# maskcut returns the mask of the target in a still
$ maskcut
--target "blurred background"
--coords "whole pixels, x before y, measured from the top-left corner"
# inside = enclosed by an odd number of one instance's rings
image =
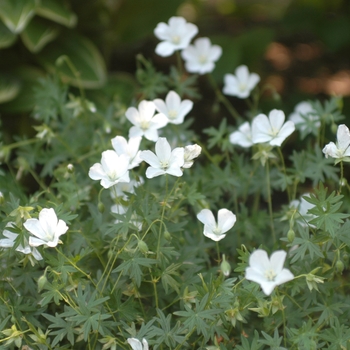
[[[344,114],[349,116],[350,76],[350,1],[344,0],[113,0],[1,0],[0,5],[0,114],[5,138],[14,133],[26,134],[32,130],[33,119],[28,117],[36,114],[33,96],[38,78],[57,71],[61,79],[72,86],[72,90],[80,88],[86,89],[89,97],[99,107],[113,100],[120,101],[127,106],[135,102],[139,87],[135,74],[137,67],[136,56],[140,54],[153,63],[157,70],[168,74],[170,65],[176,65],[176,56],[163,58],[153,53],[158,40],[152,33],[158,22],[167,22],[171,16],[178,15],[197,25],[199,29],[198,37],[208,36],[214,44],[222,45],[223,53],[212,75],[221,89],[224,74],[233,72],[238,65],[246,64],[250,70],[259,74],[262,80],[261,85],[267,84],[272,88],[265,90],[260,107],[265,114],[272,108],[281,108],[288,115],[299,101],[317,98],[323,100],[331,96],[344,95]],[[215,124],[219,114],[215,97],[205,77],[200,77],[199,94],[205,97],[200,108],[194,110],[193,115],[201,119],[207,125]],[[239,112],[247,108],[243,101],[229,97],[232,103]]]

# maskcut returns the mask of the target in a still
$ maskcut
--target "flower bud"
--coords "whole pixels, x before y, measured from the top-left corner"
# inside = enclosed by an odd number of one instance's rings
[[[291,243],[294,241],[295,237],[295,231],[292,229],[290,229],[287,234],[288,241]]]
[[[72,165],[71,163],[67,165],[67,169],[68,173],[73,173],[74,172],[74,168],[73,163]]]
[[[138,247],[141,252],[145,254],[149,251],[147,244],[142,240],[139,240],[138,243]]]
[[[332,123],[331,128],[332,133],[336,134],[337,132],[338,126],[334,123]]]
[[[220,268],[222,272],[225,277],[229,276],[231,271],[231,266],[226,260],[225,255],[223,255],[223,260],[220,266]]]
[[[165,231],[164,234],[164,238],[169,241],[172,239],[171,234],[170,235],[169,231]]]
[[[47,282],[46,273],[43,274],[45,275],[40,276],[40,277],[37,282],[38,286],[38,292],[40,293],[43,288]]]
[[[345,252],[342,256],[344,262],[347,263],[349,262],[349,255],[346,253]]]
[[[103,213],[105,209],[105,207],[103,203],[101,202],[99,202],[98,205],[98,209],[100,213]]]
[[[342,274],[342,273],[344,269],[344,264],[341,260],[337,260],[336,265],[335,263],[336,271],[341,274]]]

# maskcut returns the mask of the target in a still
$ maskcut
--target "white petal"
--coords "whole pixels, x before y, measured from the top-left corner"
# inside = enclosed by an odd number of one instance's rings
[[[338,126],[337,134],[337,138],[338,148],[342,150],[346,150],[349,146],[350,142],[350,134],[349,130],[347,126],[343,124],[342,124]]]
[[[159,159],[160,162],[168,162],[170,161],[171,153],[171,148],[166,138],[160,137],[157,141],[155,146],[155,150],[156,154]]]
[[[223,239],[224,237],[225,239],[226,234],[215,234],[210,230],[204,230],[203,235],[213,240],[214,241],[219,241]]]
[[[90,166],[89,174],[88,174],[91,179],[96,180],[100,180],[104,177],[106,176],[105,172],[103,169],[101,164],[99,163],[95,163],[91,168]]]
[[[275,109],[273,109],[269,114],[269,118],[270,124],[273,130],[280,130],[283,124],[285,119],[285,115],[283,111]]]
[[[144,350],[142,349],[142,345],[141,343],[138,339],[134,338],[128,338],[127,341],[129,343],[133,350]]]
[[[278,285],[285,283],[294,279],[294,275],[288,269],[284,268],[276,277],[274,282]]]
[[[117,136],[111,140],[112,145],[116,153],[119,155],[126,153],[127,153],[127,141],[124,137],[120,136]]]
[[[216,221],[214,216],[211,210],[207,209],[202,209],[197,215],[198,220],[202,222],[203,224],[207,225],[213,229],[216,227]]]
[[[41,239],[45,239],[46,238],[46,234],[41,225],[38,219],[32,218],[28,219],[27,219],[25,223],[23,225],[31,234]]]
[[[143,349],[144,350],[149,350],[149,348],[147,340],[144,338],[142,339]]]
[[[278,251],[273,252],[271,256],[270,257],[270,261],[271,265],[276,273],[277,274],[278,274],[282,271],[285,259],[287,254],[286,252],[282,250],[278,250]]]
[[[268,134],[271,130],[271,126],[269,120],[266,115],[262,114],[259,114],[253,119],[252,124],[252,139],[253,143],[261,143],[269,141],[273,138]]]
[[[50,208],[50,209],[45,208],[40,211],[39,216],[40,225],[41,225],[46,234],[46,237],[53,237],[55,234],[56,228],[58,223],[58,219],[54,209]]]
[[[148,167],[146,171],[146,176],[147,178],[151,178],[165,174],[165,171],[162,169],[158,168]]]
[[[140,155],[140,158],[146,162],[150,165],[155,168],[160,168],[160,164],[159,159],[152,151],[146,150],[144,151],[142,151]]]
[[[29,237],[29,245],[33,247],[37,247],[41,245],[46,245],[47,243],[47,242],[41,239],[34,237],[30,236],[32,237]]]
[[[265,271],[270,269],[271,267],[270,261],[268,257],[267,252],[261,249],[258,249],[251,253],[249,260],[249,266],[263,275],[264,275]]]
[[[218,226],[221,230],[221,233],[224,233],[231,229],[234,225],[236,221],[236,215],[233,214],[232,211],[230,211],[224,208],[225,209],[220,209],[218,212]]]
[[[157,54],[162,57],[167,57],[172,55],[176,49],[176,46],[171,43],[167,41],[163,41],[163,42],[158,43],[155,50],[156,54]]]
[[[277,136],[268,143],[273,146],[280,146],[287,137],[294,132],[295,128],[295,124],[291,121],[287,121],[282,127],[279,132]]]

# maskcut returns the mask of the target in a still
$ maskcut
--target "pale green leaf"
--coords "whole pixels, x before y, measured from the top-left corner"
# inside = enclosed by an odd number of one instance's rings
[[[77,16],[67,8],[68,7],[63,6],[62,2],[54,0],[41,0],[40,6],[37,7],[36,12],[39,15],[46,18],[70,28],[75,26],[77,21]]]
[[[5,77],[0,77],[0,103],[8,102],[9,101],[15,98],[20,90],[20,84],[18,80]]]
[[[4,23],[10,30],[12,32],[16,34],[22,32],[27,25],[31,19],[35,14],[35,10],[38,4],[38,0],[0,0],[0,17]]]

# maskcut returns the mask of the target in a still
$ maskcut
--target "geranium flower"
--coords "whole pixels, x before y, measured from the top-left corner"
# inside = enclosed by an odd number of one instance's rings
[[[159,39],[163,41],[158,44],[155,50],[156,53],[161,56],[164,57],[172,55],[175,51],[185,49],[189,44],[192,39],[198,32],[197,26],[191,23],[187,23],[183,17],[171,17],[168,22],[168,24],[162,22],[158,24],[154,31],[155,36]]]
[[[294,279],[294,275],[287,269],[283,267],[284,263],[287,253],[281,250],[275,252],[271,255],[270,260],[265,250],[260,249],[256,249],[250,256],[249,261],[249,267],[246,268],[245,279],[258,283],[261,287],[263,291],[266,295],[270,295],[275,287],[289,281]]]
[[[89,177],[94,180],[101,180],[100,183],[104,188],[108,188],[114,185],[119,182],[130,182],[128,167],[129,167],[129,158],[125,153],[119,156],[115,151],[111,150],[106,151],[102,152],[101,163],[96,163],[90,168],[89,173]]]
[[[288,121],[284,124],[285,116],[283,111],[274,109],[269,113],[269,117],[263,114],[260,114],[253,119],[252,124],[252,137],[253,143],[263,143],[268,142],[272,146],[281,146],[282,143],[295,129],[294,123],[292,121]]]
[[[246,65],[242,65],[237,67],[235,71],[235,75],[231,74],[226,74],[224,77],[224,82],[223,93],[227,95],[235,96],[239,98],[247,98],[258,83],[259,83],[260,79],[259,75],[255,73],[250,74],[248,69]]]
[[[199,145],[195,144],[193,145],[191,145],[185,146],[184,151],[184,163],[182,167],[185,168],[190,168],[193,164],[193,160],[198,157],[201,152],[202,148]]]
[[[174,176],[181,177],[183,173],[181,169],[184,163],[184,148],[176,148],[172,150],[166,138],[160,137],[155,145],[155,154],[151,151],[147,150],[141,152],[140,158],[147,162],[151,166],[146,169],[146,178],[152,178],[161,175],[165,174],[169,174]]]
[[[38,260],[42,260],[43,258],[39,252],[35,247],[31,247],[28,242],[27,239],[24,239],[24,247],[21,243],[17,246],[16,251],[18,251],[24,254],[32,254],[35,259]],[[15,233],[5,229],[3,232],[3,236],[7,237],[3,239],[0,239],[0,247],[5,248],[9,248],[13,247],[18,236],[19,235]],[[7,227],[14,227],[14,223],[13,222],[9,222],[6,226]]]
[[[207,209],[203,209],[197,215],[198,220],[204,224],[204,229],[203,234],[207,237],[215,241],[218,241],[224,238],[226,235],[225,233],[233,227],[236,221],[236,215],[230,211],[224,208],[218,211],[218,218],[217,223],[214,216],[211,210]]]
[[[251,147],[253,144],[251,127],[249,122],[245,122],[237,129],[239,130],[232,133],[231,133],[229,137],[230,143],[239,145],[246,148]]]
[[[316,113],[312,106],[309,102],[304,101],[299,103],[295,106],[294,111],[289,117],[289,120],[295,124],[296,129],[300,130],[302,139],[308,134],[312,133],[315,135],[317,135],[318,128],[321,126],[320,117]]]
[[[156,109],[155,104],[151,101],[144,101],[139,102],[138,110],[134,107],[128,108],[125,114],[127,118],[134,126],[130,128],[129,134],[129,138],[143,136],[147,139],[153,141],[157,141],[158,137],[158,132],[157,130],[163,127],[168,123],[168,119],[165,115],[161,113],[154,115]]]
[[[65,234],[68,229],[68,227],[64,221],[57,218],[55,211],[51,208],[45,208],[40,211],[38,219],[34,218],[27,219],[23,225],[34,237],[29,237],[29,245],[35,247],[42,245],[45,245],[51,247],[56,247],[59,242],[60,242],[59,237],[64,234]]]
[[[199,38],[193,43],[195,44],[189,46],[181,52],[181,56],[185,61],[185,67],[188,72],[195,73],[203,74],[207,73],[212,72],[215,67],[215,63],[220,57],[222,53],[222,48],[217,45],[211,45],[209,38]]]
[[[133,350],[149,350],[149,348],[147,340],[144,337],[142,340],[142,344],[138,339],[134,338],[128,338],[127,340],[130,345],[131,346]]]
[[[348,127],[344,124],[342,124],[338,126],[337,135],[337,144],[334,144],[334,142],[331,142],[325,146],[322,150],[326,157],[327,159],[329,155],[330,157],[338,159],[336,163],[343,160],[346,161],[350,161],[350,133]]]
[[[193,102],[189,100],[185,100],[181,101],[180,96],[174,91],[170,91],[167,95],[165,101],[161,99],[156,99],[153,101],[156,107],[157,111],[163,114],[168,118],[168,122],[174,124],[179,124],[183,123],[185,117],[193,107]]]
[[[120,136],[117,136],[111,140],[112,145],[115,151],[119,156],[123,154],[126,154],[129,158],[129,164],[128,168],[129,170],[134,168],[138,166],[141,162],[142,161],[139,156],[140,154],[139,148],[142,137],[131,137],[128,142],[124,137]]]

